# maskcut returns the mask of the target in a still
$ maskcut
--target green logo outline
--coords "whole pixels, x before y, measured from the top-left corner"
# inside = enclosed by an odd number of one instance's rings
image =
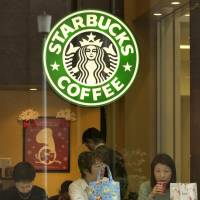
[[[81,11],[75,12],[65,17],[56,24],[51,31],[48,36],[45,43],[43,50],[43,67],[45,71],[48,81],[51,86],[57,94],[66,100],[77,105],[82,106],[94,107],[101,106],[111,103],[115,101],[126,93],[132,84],[135,79],[139,66],[139,52],[137,43],[132,33],[126,24],[116,17],[106,12],[97,10],[85,10]],[[89,103],[87,102],[79,101],[69,96],[64,93],[58,88],[57,84],[53,81],[51,76],[49,72],[50,68],[47,63],[47,56],[46,56],[49,43],[50,40],[52,36],[58,28],[60,26],[66,21],[73,18],[75,16],[77,16],[83,14],[100,14],[104,16],[109,17],[121,25],[121,26],[128,34],[133,44],[135,57],[134,60],[135,64],[132,70],[134,70],[128,84],[125,85],[123,89],[118,92],[117,91],[117,95],[115,95],[108,99],[101,102],[97,101],[96,102],[94,101]],[[90,33],[92,29],[94,32],[100,32],[98,28],[92,27],[87,28],[86,26],[85,30]],[[121,53],[118,54],[120,54],[119,61],[116,72],[110,80],[113,80],[113,77],[117,74],[119,67],[123,68],[120,66],[121,62]],[[66,39],[67,42],[63,45],[62,49],[65,49],[66,43],[69,43],[69,40],[72,40],[75,36],[71,35],[68,39]],[[84,30],[81,29],[81,30],[75,34],[79,35],[80,31],[82,33]],[[61,54],[63,61],[63,50]],[[72,79],[72,77],[68,74],[66,75]],[[108,80],[102,84],[107,84]],[[107,32],[107,36],[112,37],[108,34]],[[78,85],[82,85],[78,82],[77,83]],[[99,86],[98,84],[94,87]]]

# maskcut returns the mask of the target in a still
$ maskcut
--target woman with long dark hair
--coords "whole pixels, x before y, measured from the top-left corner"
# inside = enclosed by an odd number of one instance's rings
[[[160,154],[156,155],[151,164],[151,176],[150,180],[145,182],[141,184],[139,191],[139,193],[138,200],[169,200],[170,198],[170,190],[169,192],[170,183],[175,183],[176,181],[176,171],[175,164],[173,160],[169,155],[165,154]]]

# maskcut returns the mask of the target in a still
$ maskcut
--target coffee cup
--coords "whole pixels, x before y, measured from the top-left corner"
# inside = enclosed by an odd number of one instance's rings
[[[158,181],[157,184],[159,188],[162,193],[165,193],[166,189],[167,183],[163,181]]]

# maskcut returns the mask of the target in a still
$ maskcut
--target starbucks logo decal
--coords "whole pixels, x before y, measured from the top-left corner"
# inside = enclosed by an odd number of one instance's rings
[[[82,38],[77,46],[71,42],[67,46],[66,44],[67,50],[63,51],[64,65],[66,71],[69,75],[81,84],[89,85],[92,86],[96,86],[102,84],[110,79],[114,73],[117,68],[118,61],[119,59],[116,50],[114,46],[111,41],[108,47],[104,46],[104,42],[97,38],[99,33],[92,32],[90,33],[86,32],[85,37],[88,39]],[[75,37],[74,42],[75,44],[75,40],[76,42]],[[79,37],[80,39],[80,34]]]
[[[94,10],[86,10],[84,11],[79,11],[67,16],[57,23],[48,36],[45,43],[43,53],[43,63],[46,75],[49,82],[53,89],[62,97],[68,101],[83,106],[101,106],[112,102],[122,96],[128,89],[134,81],[138,69],[139,61],[139,56],[137,44],[134,37],[128,27],[120,20],[114,16],[105,12]]]

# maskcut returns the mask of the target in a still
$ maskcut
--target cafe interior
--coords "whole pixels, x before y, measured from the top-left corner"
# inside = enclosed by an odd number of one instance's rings
[[[88,0],[0,0],[0,63],[1,67],[0,80],[0,125],[1,129],[0,138],[0,180],[1,190],[13,184],[11,173],[13,165],[23,160],[30,159],[31,153],[31,135],[27,136],[32,130],[30,126],[38,130],[39,119],[46,119],[50,125],[57,123],[62,130],[67,130],[66,141],[59,147],[64,149],[59,158],[65,161],[63,168],[55,168],[50,165],[43,171],[38,169],[34,184],[44,188],[49,196],[57,194],[61,183],[66,180],[74,180],[80,177],[77,161],[79,154],[87,149],[82,142],[82,134],[88,127],[95,127],[101,130],[107,145],[121,153],[125,160],[129,183],[128,193],[137,193],[140,185],[144,181],[149,179],[150,173],[150,164],[156,153],[167,153],[175,160],[177,174],[177,182],[187,183],[196,182],[198,190],[200,179],[200,152],[199,148],[200,114],[199,104],[200,100],[200,72],[199,68],[200,60],[200,45],[198,45],[200,32],[200,0],[103,0],[99,1]],[[130,88],[122,97],[111,103],[98,107],[85,107],[70,103],[56,94],[46,80],[43,69],[42,55],[43,47],[48,31],[42,29],[42,17],[46,16],[45,27],[51,29],[59,20],[75,11],[85,10],[90,9],[102,10],[114,15],[126,23],[135,36],[138,45],[140,57],[138,71],[134,81]],[[68,122],[64,126],[62,120],[58,121],[61,117]],[[31,114],[37,116],[30,119],[25,117]],[[47,135],[47,140],[52,140]]]

